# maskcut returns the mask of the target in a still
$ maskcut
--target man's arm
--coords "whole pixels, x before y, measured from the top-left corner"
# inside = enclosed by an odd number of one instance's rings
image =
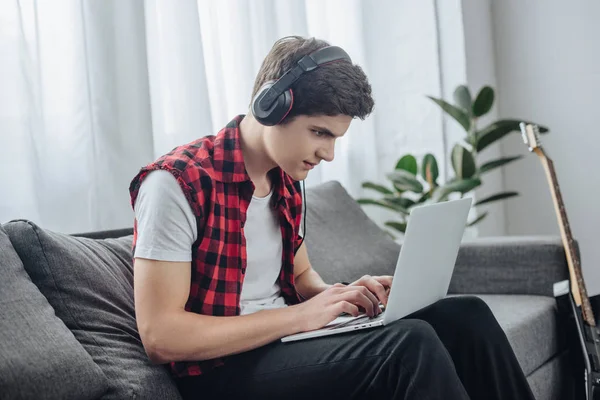
[[[294,260],[294,274],[296,290],[305,298],[310,299],[333,285],[326,284],[319,275],[312,267],[309,261],[308,254],[305,241],[303,243],[296,253]]]
[[[206,360],[247,351],[267,344],[284,336],[305,330],[303,319],[299,318],[295,307],[259,311],[253,314],[229,317],[221,317],[202,315],[185,311],[185,307],[189,294],[191,278],[191,262],[170,262],[136,258],[134,266],[134,291],[136,318],[139,332],[146,352],[152,362],[161,364],[173,361]]]
[[[244,352],[265,345],[282,337],[299,332],[321,328],[343,312],[358,316],[358,307],[373,310],[373,296],[364,288],[356,288],[352,289],[335,285],[309,301],[283,308],[259,311],[251,314],[227,317],[202,315],[185,311],[185,305],[188,298],[191,279],[191,262],[167,262],[140,258],[136,258],[134,266],[134,292],[137,326],[146,352],[153,363],[162,364],[174,361],[195,361],[211,359]]]

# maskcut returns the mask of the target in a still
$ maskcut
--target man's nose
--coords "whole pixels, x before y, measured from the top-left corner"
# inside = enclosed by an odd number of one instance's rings
[[[335,147],[335,142],[331,141],[327,147],[320,148],[316,155],[321,159],[325,160],[325,161],[329,162],[333,161],[334,157]]]

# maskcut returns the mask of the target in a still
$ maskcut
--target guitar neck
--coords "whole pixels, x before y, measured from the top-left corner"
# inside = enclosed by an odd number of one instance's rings
[[[579,256],[575,248],[575,244],[567,216],[561,192],[559,187],[556,173],[553,162],[550,158],[543,156],[542,159],[550,186],[553,200],[559,224],[562,239],[566,254],[567,262],[569,270],[571,283],[571,290],[576,304],[581,307],[583,318],[589,326],[596,326],[595,320],[583,278]]]

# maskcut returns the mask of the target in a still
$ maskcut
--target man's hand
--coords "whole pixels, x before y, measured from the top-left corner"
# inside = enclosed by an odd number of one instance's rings
[[[339,316],[340,314],[345,313],[355,316],[359,315],[362,309],[371,317],[379,314],[381,311],[378,305],[378,300],[366,286],[346,286],[340,283],[336,283],[319,294],[299,304],[289,307],[295,310],[303,331],[313,330],[321,328]]]
[[[377,298],[377,302],[373,305],[378,308],[380,302],[387,307],[388,297],[392,284],[393,276],[375,276],[365,275],[353,283],[348,285],[348,287],[365,287]]]

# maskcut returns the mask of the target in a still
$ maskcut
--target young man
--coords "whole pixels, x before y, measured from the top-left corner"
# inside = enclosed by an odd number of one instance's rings
[[[256,79],[249,114],[236,117],[215,136],[208,136],[177,148],[141,170],[131,183],[131,197],[135,212],[134,257],[135,308],[139,332],[148,355],[154,363],[168,364],[184,398],[282,398],[491,399],[534,399],[505,335],[485,303],[475,297],[447,298],[384,328],[287,343],[278,341],[282,336],[322,327],[344,312],[356,315],[362,310],[371,316],[379,313],[379,301],[386,305],[391,276],[364,276],[350,284],[326,284],[311,266],[301,232],[302,200],[299,183],[319,161],[333,161],[335,140],[344,135],[354,117],[364,119],[374,108],[370,85],[360,66],[354,65],[342,49],[332,49],[322,40],[288,37],[276,42],[264,61]],[[289,87],[279,96],[273,82],[281,78]]]

